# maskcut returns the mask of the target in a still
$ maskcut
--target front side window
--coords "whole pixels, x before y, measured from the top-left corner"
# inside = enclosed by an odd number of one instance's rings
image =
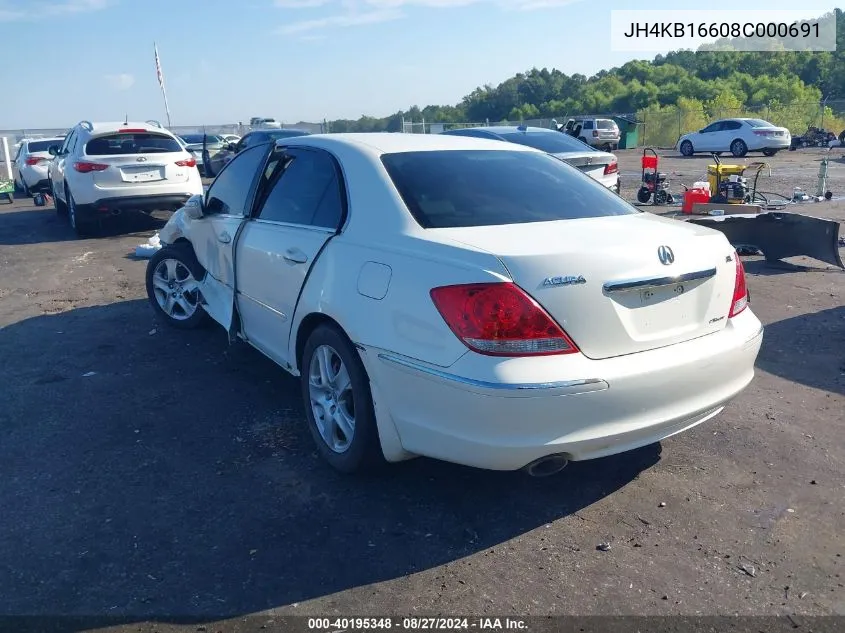
[[[412,215],[423,228],[444,228],[501,225],[635,214],[639,211],[596,181],[565,162],[543,153],[501,150],[446,150],[442,151],[422,151],[384,154],[381,158],[386,171]]]
[[[213,214],[247,215],[250,195],[255,178],[259,171],[266,155],[266,148],[256,146],[245,150],[232,159],[224,168],[214,181],[208,191],[206,201],[206,212]]]
[[[704,128],[701,132],[704,133],[712,133],[718,131],[722,128],[722,122],[716,122]]]

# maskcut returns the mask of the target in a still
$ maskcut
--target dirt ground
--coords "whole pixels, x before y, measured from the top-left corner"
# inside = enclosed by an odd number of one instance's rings
[[[755,381],[720,417],[656,446],[601,460],[572,464],[556,477],[535,480],[521,473],[490,473],[422,459],[398,465],[379,478],[349,478],[334,473],[317,458],[305,427],[296,381],[249,347],[229,346],[221,329],[182,333],[157,324],[144,293],[145,262],[130,255],[167,217],[123,219],[96,239],[78,240],[56,212],[21,201],[0,207],[0,457],[0,615],[109,616],[131,624],[191,617],[201,631],[220,619],[258,613],[325,615],[491,614],[500,615],[845,615],[845,413],[845,272],[801,257],[773,266],[753,257],[746,259],[753,309],[767,326]],[[776,155],[765,189],[789,194],[796,185],[814,192],[820,153],[810,150]],[[708,158],[666,157],[660,165],[674,184],[703,179]],[[626,193],[633,196],[639,176],[639,151],[619,151]],[[800,210],[845,221],[845,200],[804,206]],[[845,197],[845,163],[835,153],[828,188]]]

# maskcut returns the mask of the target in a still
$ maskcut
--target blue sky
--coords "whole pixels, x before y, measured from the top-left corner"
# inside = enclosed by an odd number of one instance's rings
[[[100,120],[166,118],[155,74],[153,41],[158,45],[174,126],[247,121],[250,116],[273,116],[285,122],[387,115],[413,105],[454,104],[479,85],[499,82],[534,65],[589,75],[636,57],[651,58],[650,54],[610,52],[610,10],[682,8],[677,1],[657,0],[644,4],[619,0],[291,0],[0,0],[0,53],[4,62],[0,71],[0,129],[70,126],[80,119]],[[794,1],[752,0],[741,3],[744,9],[759,7],[763,19],[766,10],[795,8]],[[713,0],[706,4],[711,9],[737,8],[735,1]]]

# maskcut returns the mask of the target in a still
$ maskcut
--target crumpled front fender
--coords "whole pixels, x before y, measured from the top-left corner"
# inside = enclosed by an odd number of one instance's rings
[[[162,243],[169,245],[175,243],[179,238],[188,239],[188,225],[190,221],[185,212],[183,207],[172,214],[171,218],[167,222],[163,228],[159,232],[159,238]]]

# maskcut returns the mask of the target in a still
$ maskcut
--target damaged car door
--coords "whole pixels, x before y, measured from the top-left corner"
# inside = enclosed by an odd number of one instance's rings
[[[342,192],[339,166],[330,154],[319,148],[277,148],[263,171],[262,184],[259,188],[252,218],[244,225],[236,247],[237,305],[244,338],[272,359],[283,365],[290,365],[288,345],[294,311],[309,272],[324,246],[339,229],[345,216],[345,198]]]
[[[261,145],[246,150],[228,164],[214,181],[206,194],[202,220],[192,223],[190,238],[198,261],[208,273],[202,284],[202,292],[206,311],[219,323],[227,328],[231,327],[234,304],[234,269],[233,248],[241,226],[249,216],[262,165],[272,145]]]

